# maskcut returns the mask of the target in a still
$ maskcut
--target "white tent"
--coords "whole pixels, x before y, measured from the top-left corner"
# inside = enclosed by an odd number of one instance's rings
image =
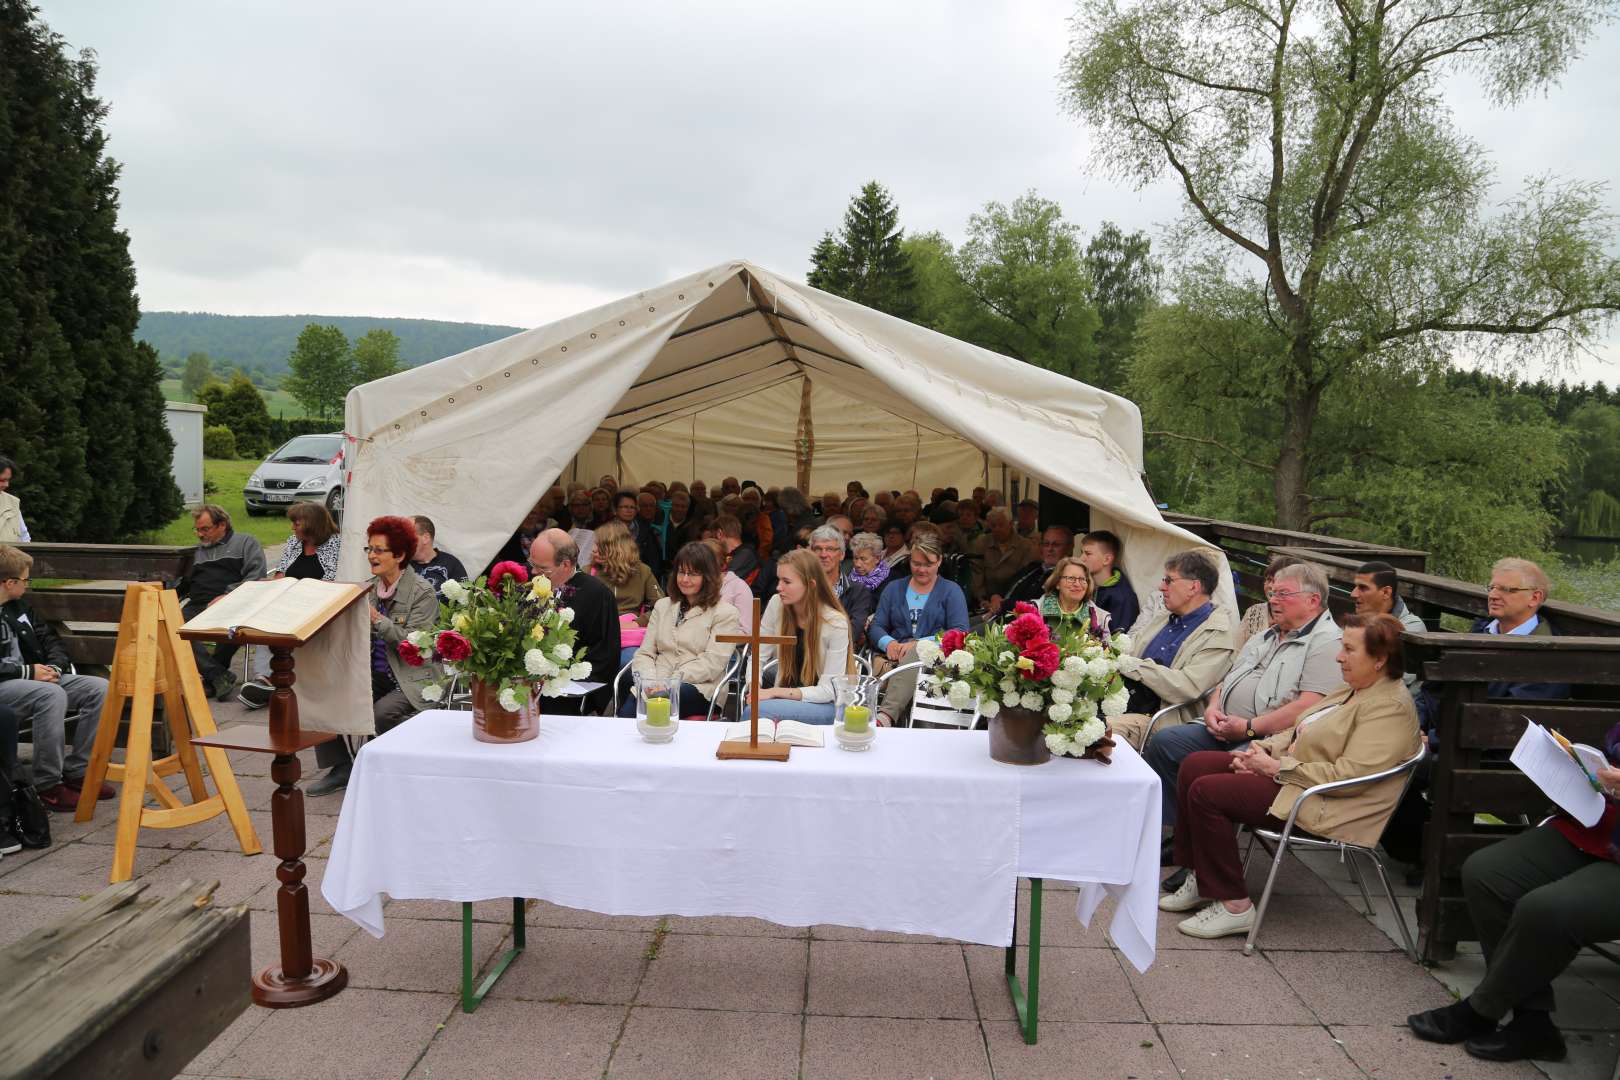
[[[608,305],[356,388],[347,397],[345,427],[351,446],[340,577],[362,579],[365,523],[382,514],[423,514],[435,520],[440,544],[474,570],[485,565],[551,483],[616,475],[622,484],[733,475],[768,485],[800,484],[811,497],[859,479],[871,490],[980,485],[1005,491],[1009,470],[1089,504],[1092,527],[1113,529],[1125,542],[1125,567],[1146,603],[1154,592],[1164,557],[1191,546],[1204,547],[1226,567],[1219,550],[1162,519],[1143,483],[1140,411],[1129,401],[739,262],[724,264]],[[1233,603],[1230,580],[1223,576],[1222,600]]]

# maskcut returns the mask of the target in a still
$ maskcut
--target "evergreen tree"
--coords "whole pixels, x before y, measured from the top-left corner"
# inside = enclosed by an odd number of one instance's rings
[[[321,326],[310,322],[301,333],[288,361],[290,371],[282,386],[303,405],[311,416],[324,420],[336,413],[341,414],[346,393],[355,385],[355,365],[346,337],[336,326]]]
[[[270,450],[270,418],[263,396],[246,375],[238,371],[219,396],[219,405],[210,409],[209,424],[221,424],[231,429],[235,438],[238,454],[243,457],[261,457]]]
[[[104,154],[106,106],[95,96],[95,65],[87,55],[69,58],[61,38],[49,31],[26,0],[0,0],[0,231],[0,403],[0,450],[20,463],[18,491],[36,537],[63,540],[112,540],[123,534],[129,522],[164,504],[173,485],[169,458],[136,461],[140,446],[157,447],[141,433],[151,422],[162,423],[159,367],[136,352],[133,334],[138,315],[128,237],[117,225],[119,167]]]
[[[120,535],[129,536],[160,528],[183,511],[183,497],[172,477],[172,469],[162,468],[161,463],[172,461],[175,445],[164,417],[165,403],[160,387],[161,369],[158,353],[148,343],[137,341],[135,345],[136,368],[131,393],[125,404],[131,409],[135,422],[133,457],[138,472],[156,471],[158,475],[136,485],[130,501],[126,507]]]
[[[1099,368],[1098,385],[1117,392],[1122,386],[1125,360],[1131,350],[1139,320],[1156,300],[1161,269],[1150,253],[1150,239],[1144,231],[1124,234],[1114,222],[1104,221],[1085,249],[1084,262],[1092,283],[1092,295],[1101,323],[1095,337]]]
[[[906,319],[913,315],[917,306],[915,274],[904,247],[904,231],[898,227],[898,208],[886,190],[877,181],[870,181],[851,200],[838,235],[825,234],[812,254],[812,269],[807,281],[813,286]]]

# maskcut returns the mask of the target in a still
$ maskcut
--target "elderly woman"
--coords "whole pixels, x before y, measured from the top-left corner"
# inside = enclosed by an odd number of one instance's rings
[[[1045,580],[1043,594],[1038,605],[1040,614],[1053,629],[1067,625],[1079,625],[1095,638],[1102,638],[1108,634],[1109,614],[1090,600],[1093,589],[1093,581],[1085,565],[1078,557],[1067,556],[1059,560]]]
[[[1610,767],[1597,769],[1596,777],[1606,796],[1605,810],[1594,826],[1583,826],[1562,812],[1540,827],[1526,830],[1473,853],[1462,866],[1462,888],[1487,961],[1484,978],[1467,998],[1453,1004],[1408,1017],[1408,1025],[1419,1038],[1438,1043],[1462,1043],[1470,1056],[1495,1061],[1562,1060],[1567,1046],[1551,1017],[1555,1004],[1551,981],[1573,961],[1582,946],[1620,939],[1620,766],[1620,724],[1609,730],[1603,746]],[[1497,1027],[1510,1010],[1513,1020]]]
[[[882,559],[885,552],[883,540],[872,531],[857,533],[850,541],[852,564],[850,579],[869,588],[876,596],[888,580],[891,573],[891,567]]]
[[[407,666],[399,656],[398,647],[410,632],[430,629],[437,617],[439,602],[432,586],[411,568],[410,560],[418,544],[414,523],[409,518],[390,516],[374,519],[367,527],[366,555],[372,574],[369,584],[369,615],[371,623],[371,678],[375,730],[380,736],[428,706],[420,690],[440,675],[435,665]],[[333,739],[316,747],[316,764],[330,768],[326,774],[305,786],[305,794],[314,798],[345,789],[354,759],[344,739]]]
[[[1402,682],[1401,623],[1391,615],[1351,615],[1345,618],[1338,661],[1344,684],[1315,703],[1296,725],[1235,752],[1202,750],[1186,757],[1178,773],[1174,862],[1191,870],[1178,890],[1159,899],[1160,909],[1177,912],[1201,909],[1177,926],[1181,933],[1202,939],[1249,933],[1255,918],[1244,880],[1233,824],[1279,828],[1305,789],[1319,784],[1365,776],[1387,770],[1411,758],[1419,746],[1416,710]],[[1352,788],[1333,797],[1314,797],[1299,813],[1297,825],[1315,835],[1367,846],[1375,844],[1403,788],[1397,776],[1371,786]]]
[[[1274,558],[1267,566],[1263,574],[1263,592],[1267,599],[1253,605],[1246,610],[1235,633],[1234,650],[1241,651],[1245,642],[1251,637],[1265,632],[1274,622],[1274,617],[1270,604],[1270,598],[1275,589],[1275,580],[1279,572],[1289,566],[1300,563],[1298,559],[1288,555],[1281,555]]]
[[[884,526],[882,533],[884,548],[883,561],[893,570],[907,562],[909,555],[906,528],[898,522],[890,522]]]
[[[656,601],[644,638],[630,662],[633,674],[681,679],[679,717],[707,715],[735,645],[717,640],[720,635],[736,635],[741,627],[736,609],[721,598],[722,572],[712,550],[699,541],[682,546],[675,556],[668,584],[668,595]],[[637,703],[632,693],[620,705],[619,716],[634,717]]]

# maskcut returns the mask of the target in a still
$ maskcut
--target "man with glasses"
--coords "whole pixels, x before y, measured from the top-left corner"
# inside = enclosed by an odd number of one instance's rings
[[[843,567],[847,541],[839,526],[830,521],[811,532],[809,548],[818,560],[849,620],[851,649],[858,651],[866,647],[866,627],[874,613],[876,601],[872,590],[852,579]],[[836,516],[833,521],[848,522],[847,518]]]
[[[1203,697],[1228,673],[1235,653],[1231,612],[1216,608],[1210,599],[1219,582],[1219,570],[1205,554],[1189,550],[1167,559],[1159,590],[1165,609],[1146,623],[1118,664],[1129,691],[1128,712],[1113,722],[1115,736],[1125,738],[1140,749],[1150,734],[1149,725],[1154,714],[1166,707],[1177,707],[1159,725],[1197,723]]]
[[[1037,558],[1028,563],[1012,581],[1000,603],[990,605],[988,615],[993,618],[1004,608],[1009,610],[1018,602],[1038,603],[1044,592],[1045,583],[1061,559],[1074,554],[1074,531],[1067,526],[1055,524],[1048,527],[1041,535]]]
[[[1239,750],[1254,739],[1287,730],[1315,703],[1342,683],[1336,657],[1340,647],[1341,631],[1325,608],[1330,589],[1325,574],[1317,565],[1297,564],[1278,571],[1270,601],[1275,622],[1265,632],[1250,639],[1228,673],[1204,704],[1202,722],[1168,726],[1147,739],[1142,757],[1160,778],[1164,826],[1175,826],[1178,767],[1187,756],[1199,750]]]
[[[198,615],[212,603],[244,583],[264,578],[267,569],[262,544],[254,536],[233,531],[229,513],[220,506],[206,504],[193,511],[194,530],[198,543],[191,570],[176,587],[182,602],[182,615],[188,621]],[[240,646],[227,642],[216,643],[211,653],[202,642],[192,642],[200,676],[219,701],[231,700],[240,681],[229,669],[229,665]]]
[[[621,644],[616,599],[611,589],[597,578],[579,569],[581,558],[579,549],[571,535],[559,529],[548,529],[538,535],[530,546],[528,560],[533,575],[546,577],[553,585],[559,604],[573,609],[572,625],[576,633],[576,656],[591,664],[590,680],[605,685],[585,696],[548,699],[547,708],[560,713],[596,713],[605,711],[611,703],[612,683],[618,670]]]

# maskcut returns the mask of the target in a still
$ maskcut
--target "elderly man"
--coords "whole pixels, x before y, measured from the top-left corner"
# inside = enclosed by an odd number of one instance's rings
[[[573,538],[561,529],[549,529],[538,535],[530,546],[529,561],[533,573],[551,581],[560,605],[573,609],[573,627],[577,636],[576,654],[591,664],[590,681],[601,682],[605,685],[582,698],[572,697],[556,699],[556,704],[546,706],[556,712],[586,714],[603,712],[610,705],[611,685],[619,667],[620,627],[614,594],[606,584],[579,569],[579,550]]]
[[[1140,615],[1140,605],[1132,583],[1121,567],[1122,543],[1117,535],[1107,530],[1094,530],[1082,536],[1080,557],[1093,579],[1095,590],[1093,602],[1109,613],[1111,629],[1129,633]],[[1173,786],[1169,797],[1174,798]]]
[[[1415,633],[1422,633],[1428,630],[1422,619],[1409,609],[1397,593],[1398,577],[1396,569],[1387,563],[1374,561],[1363,564],[1355,570],[1351,592],[1357,614],[1391,614],[1399,620],[1405,630]],[[1402,678],[1409,692],[1415,692],[1419,679],[1417,671],[1409,671]]]
[[[1025,569],[1032,558],[1034,549],[1028,541],[1016,535],[1012,515],[998,507],[985,516],[989,532],[973,543],[971,551],[977,558],[973,565],[973,600],[982,603],[988,611],[997,612],[1003,607],[1005,595],[1011,583]]]
[[[969,546],[985,534],[985,529],[980,520],[980,508],[976,502],[970,499],[957,502],[957,535],[961,544]]]
[[[1205,554],[1189,550],[1166,560],[1159,590],[1165,609],[1146,623],[1118,664],[1130,690],[1129,712],[1113,722],[1113,731],[1139,749],[1152,733],[1148,727],[1155,712],[1173,706],[1177,710],[1160,721],[1160,725],[1197,722],[1202,699],[1229,672],[1235,651],[1230,613],[1213,605],[1211,597],[1219,582],[1219,570]]]
[[[1016,507],[1015,530],[1020,536],[1033,541],[1038,535],[1039,504],[1033,499],[1026,498],[1020,501]]]
[[[1228,673],[1204,704],[1202,722],[1169,726],[1148,737],[1142,756],[1160,777],[1164,826],[1175,824],[1177,780],[1181,761],[1198,750],[1238,750],[1254,739],[1290,729],[1305,711],[1342,682],[1336,658],[1342,634],[1326,609],[1329,587],[1323,571],[1314,565],[1298,564],[1279,570],[1271,598],[1274,624],[1249,640]]]
[[[899,523],[903,529],[908,530],[921,517],[921,500],[913,491],[903,494],[893,501],[893,507],[890,513],[890,521]]]
[[[871,589],[853,580],[842,566],[847,549],[844,535],[837,526],[830,523],[816,528],[810,535],[810,550],[817,558],[829,581],[833,585],[838,599],[850,621],[850,641],[852,650],[858,650],[866,646],[866,626],[875,611],[875,597]]]
[[[70,673],[68,654],[50,627],[32,611],[24,595],[31,579],[32,556],[8,545],[0,545],[0,705],[14,711],[22,723],[31,725],[33,748],[32,782],[44,804],[54,811],[68,812],[77,808],[108,685],[106,679]],[[70,709],[79,714],[72,753],[66,755],[65,719]],[[105,782],[97,791],[97,798],[111,799],[116,791]],[[11,776],[0,774],[0,783],[10,786]]]
[[[1067,526],[1054,524],[1042,533],[1038,557],[1025,566],[1009,585],[1002,603],[991,614],[996,615],[1002,607],[1009,607],[1018,602],[1037,603],[1044,592],[1045,584],[1061,558],[1073,554],[1074,532]]]
[[[727,476],[722,481],[720,491],[720,497],[723,498],[726,496],[740,494],[741,488],[738,478],[734,476]]]
[[[199,542],[191,569],[176,588],[182,600],[182,615],[188,621],[198,615],[210,604],[242,584],[265,577],[266,567],[262,544],[255,537],[233,531],[229,513],[217,505],[206,504],[193,511],[194,532]],[[229,670],[229,664],[240,646],[226,642],[219,642],[210,653],[201,642],[193,642],[193,648],[202,680],[219,701],[227,701],[233,696],[240,680]]]

